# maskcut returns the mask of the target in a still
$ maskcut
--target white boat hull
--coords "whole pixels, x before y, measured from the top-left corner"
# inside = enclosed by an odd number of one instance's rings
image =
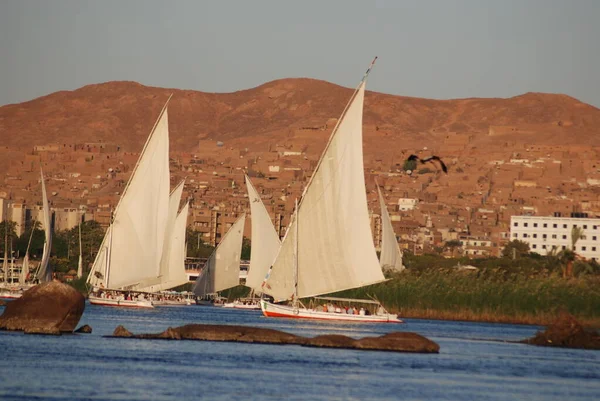
[[[153,302],[146,300],[127,300],[110,298],[106,298],[91,296],[88,297],[90,304],[103,306],[122,307],[148,308],[154,308]]]
[[[243,309],[246,310],[260,310],[261,308],[259,304],[258,303],[254,303],[246,304],[238,302],[232,302],[230,303],[226,303],[222,306],[225,308]]]
[[[153,305],[156,306],[181,306],[192,305],[196,302],[195,301],[190,299],[185,299],[181,300],[158,300],[152,301]]]
[[[0,299],[17,299],[21,297],[22,295],[22,291],[3,291],[1,292],[0,293]]]
[[[276,317],[302,319],[308,319],[328,321],[354,322],[371,323],[403,323],[396,314],[370,315],[359,315],[340,313],[318,311],[311,309],[301,308],[295,309],[291,306],[275,304],[269,302],[265,300],[261,300],[260,304],[263,315],[267,317]]]

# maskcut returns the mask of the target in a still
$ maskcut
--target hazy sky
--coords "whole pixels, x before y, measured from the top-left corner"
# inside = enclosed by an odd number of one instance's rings
[[[368,89],[393,94],[440,99],[470,97],[508,97],[531,91],[565,93],[600,108],[600,1],[592,0],[416,0],[412,1],[294,0],[213,1],[153,0],[0,0],[0,105],[24,101],[59,90],[72,90],[87,84],[116,80],[132,80],[147,85],[217,92],[227,92],[254,87],[271,80],[288,77],[312,77],[351,87],[356,86],[374,55],[380,58],[369,79]]]

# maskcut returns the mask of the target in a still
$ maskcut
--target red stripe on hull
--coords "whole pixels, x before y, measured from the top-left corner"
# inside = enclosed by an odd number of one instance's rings
[[[336,321],[366,323],[403,323],[401,320],[395,321],[369,320],[360,320],[360,321],[352,319],[335,319],[316,317],[307,317],[296,315],[291,315],[279,313],[275,312],[263,311],[263,315],[266,317],[275,317],[286,318],[299,319],[316,320],[336,322]]]

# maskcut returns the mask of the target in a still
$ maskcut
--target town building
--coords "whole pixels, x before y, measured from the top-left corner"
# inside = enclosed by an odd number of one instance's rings
[[[558,251],[572,249],[579,255],[587,259],[594,260],[600,260],[600,219],[587,217],[585,213],[574,213],[574,215],[583,217],[517,216],[512,216],[510,226],[510,239],[523,241],[529,244],[531,252],[546,255],[554,249]],[[573,246],[573,229],[582,229],[581,236]]]

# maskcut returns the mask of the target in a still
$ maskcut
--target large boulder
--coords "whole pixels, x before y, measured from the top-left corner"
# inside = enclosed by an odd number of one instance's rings
[[[5,308],[4,312],[0,317],[0,329],[6,330],[23,331],[27,333],[56,334],[74,331],[83,313],[85,306],[85,300],[82,294],[70,286],[57,282],[49,282],[32,287],[23,293],[22,297],[10,302]]]

